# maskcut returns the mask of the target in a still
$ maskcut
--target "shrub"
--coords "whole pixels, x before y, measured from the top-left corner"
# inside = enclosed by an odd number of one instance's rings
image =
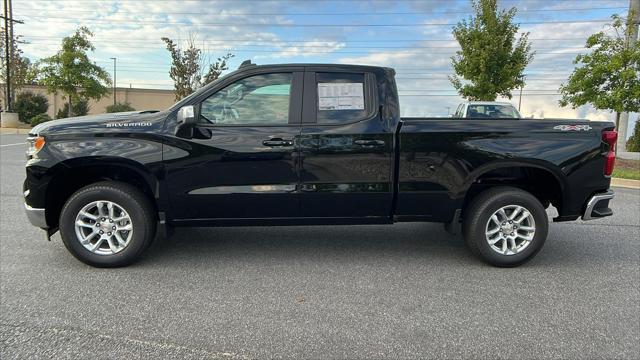
[[[110,105],[106,107],[106,112],[108,113],[125,112],[129,111],[133,111],[137,110],[133,108],[130,103],[126,102],[124,103],[117,103],[113,105]]]
[[[79,116],[83,116],[88,114],[89,109],[88,100],[82,99],[83,100],[78,100],[73,103],[72,108],[72,117]],[[56,119],[66,118],[70,116],[68,114],[69,106],[68,101],[61,110],[59,110],[56,115]]]
[[[49,105],[48,101],[46,97],[42,95],[29,92],[24,92],[17,95],[16,101],[14,105],[15,106],[15,110],[19,115],[19,121],[26,123],[30,123],[30,120],[35,116],[44,113],[48,112]]]
[[[636,121],[633,134],[628,140],[626,144],[627,151],[634,152],[640,152],[640,116]]]
[[[40,114],[39,114],[31,118],[30,122],[31,124],[31,126],[35,126],[41,123],[46,122],[52,120],[52,119],[48,114],[44,113]]]

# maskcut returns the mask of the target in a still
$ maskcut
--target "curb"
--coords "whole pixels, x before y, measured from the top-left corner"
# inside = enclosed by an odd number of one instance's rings
[[[0,128],[0,134],[28,134],[30,130],[30,128]]]
[[[640,189],[640,180],[625,179],[619,178],[612,178],[611,182],[611,186],[626,188],[635,189]]]

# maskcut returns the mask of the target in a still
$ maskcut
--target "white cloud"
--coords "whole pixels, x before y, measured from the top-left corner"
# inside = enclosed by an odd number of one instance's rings
[[[347,45],[343,42],[331,41],[312,40],[303,42],[299,45],[293,46],[288,46],[287,43],[276,41],[273,42],[273,46],[277,48],[273,52],[266,55],[259,55],[255,56],[256,59],[265,58],[287,58],[300,56],[301,57],[317,57],[321,54],[327,54],[336,51],[345,47]]]

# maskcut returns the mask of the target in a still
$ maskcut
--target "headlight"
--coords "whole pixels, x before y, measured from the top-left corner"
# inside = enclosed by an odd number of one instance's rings
[[[45,138],[41,136],[36,136],[38,137],[31,137],[27,138],[27,142],[29,146],[29,147],[26,154],[28,159],[30,159],[34,156],[44,147],[45,143]]]

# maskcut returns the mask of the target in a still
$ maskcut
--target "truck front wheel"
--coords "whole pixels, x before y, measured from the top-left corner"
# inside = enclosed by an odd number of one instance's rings
[[[529,193],[520,189],[511,187],[495,187],[481,193],[472,201],[464,212],[463,227],[463,233],[466,243],[473,253],[477,254],[486,262],[495,266],[506,267],[512,267],[520,265],[528,261],[540,251],[546,239],[548,231],[548,219],[545,209],[538,199]]]
[[[61,237],[67,249],[79,260],[93,266],[100,267],[116,267],[128,265],[135,261],[151,242],[155,235],[155,218],[153,208],[147,197],[137,189],[129,184],[117,182],[100,182],[85,187],[79,190],[68,199],[63,208],[59,220]]]

